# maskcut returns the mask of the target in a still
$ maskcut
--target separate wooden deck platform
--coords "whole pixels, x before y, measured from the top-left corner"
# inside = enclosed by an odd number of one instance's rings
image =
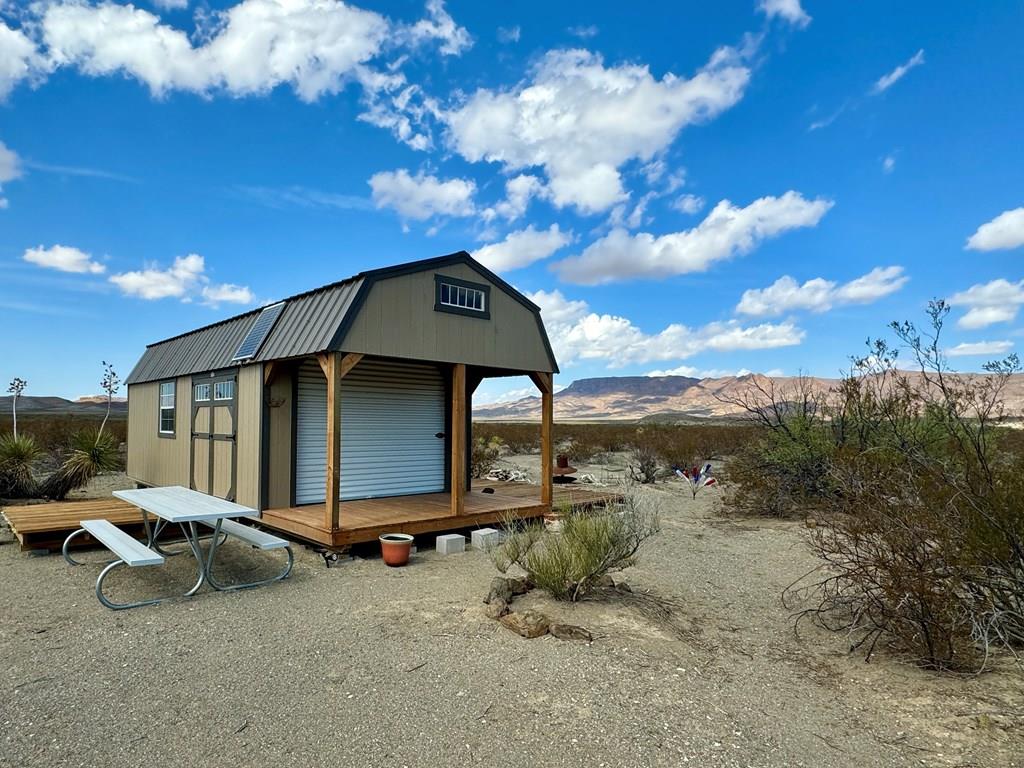
[[[47,549],[60,549],[65,538],[72,532],[81,527],[79,522],[84,519],[105,519],[142,539],[143,533],[142,515],[139,509],[118,499],[112,497],[107,499],[54,502],[5,507],[2,512],[18,541],[22,550]],[[88,537],[82,536],[79,540],[85,544]]]
[[[341,529],[333,532],[324,527],[324,504],[318,504],[264,511],[260,519],[261,524],[297,538],[331,547],[339,547],[375,540],[382,532],[401,532],[417,534],[474,527],[496,523],[509,514],[521,519],[540,517],[551,512],[541,501],[539,485],[478,480],[465,497],[465,515],[451,516],[449,493],[440,493],[344,502],[340,506]],[[58,550],[67,536],[79,527],[82,519],[105,519],[141,538],[143,531],[141,512],[134,506],[115,498],[46,503],[5,507],[3,512],[23,550],[43,549]],[[620,498],[620,493],[568,485],[554,485],[554,506],[591,507],[613,502]],[[494,490],[485,494],[484,487]]]
[[[477,481],[465,496],[463,516],[451,515],[451,502],[449,493],[438,493],[342,502],[340,506],[340,529],[332,532],[324,526],[324,504],[317,504],[264,511],[260,522],[278,531],[331,547],[341,547],[375,540],[384,532],[416,534],[463,529],[493,524],[510,515],[519,519],[529,519],[547,515],[552,511],[540,501],[540,487],[535,485],[494,481]],[[556,485],[554,489],[554,508],[569,504],[575,508],[597,506],[613,502],[622,496],[618,492],[593,490],[582,487]],[[483,492],[486,487],[494,492]]]

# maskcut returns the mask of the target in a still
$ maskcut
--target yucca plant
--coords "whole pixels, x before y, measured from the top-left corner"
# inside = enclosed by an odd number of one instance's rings
[[[84,487],[97,475],[103,472],[116,470],[119,465],[117,440],[112,434],[88,429],[75,433],[71,439],[70,452],[60,468],[44,481],[41,488],[42,495],[52,499],[64,499],[70,491]]]
[[[0,437],[0,496],[15,498],[30,498],[36,494],[37,485],[32,472],[33,466],[44,452],[30,435],[20,435],[6,434]]]

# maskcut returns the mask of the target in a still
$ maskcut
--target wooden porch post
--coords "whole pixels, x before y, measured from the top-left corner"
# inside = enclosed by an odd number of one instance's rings
[[[542,402],[541,441],[541,503],[551,506],[553,499],[553,374],[545,372],[536,372],[531,374],[531,378],[541,392]]]
[[[352,353],[326,352],[317,356],[327,382],[327,458],[324,525],[333,531],[340,529],[339,499],[340,493],[341,447],[341,403],[340,386],[341,380],[359,361],[363,355]]]
[[[464,512],[464,501],[466,478],[466,364],[455,364],[452,369],[451,404],[451,475],[450,479],[451,493],[451,516],[461,516]]]

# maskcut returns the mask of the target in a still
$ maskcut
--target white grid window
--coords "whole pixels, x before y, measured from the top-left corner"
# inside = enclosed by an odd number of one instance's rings
[[[440,289],[440,304],[448,306],[482,312],[486,311],[486,299],[484,291],[476,289],[441,282]]]
[[[214,400],[221,401],[234,399],[234,381],[229,380],[227,381],[214,382]]]
[[[159,386],[159,432],[162,434],[174,434],[175,430],[175,382],[171,381],[167,382],[161,382]]]
[[[194,398],[196,402],[206,402],[210,400],[211,391],[210,390],[210,384],[197,384],[194,389]]]

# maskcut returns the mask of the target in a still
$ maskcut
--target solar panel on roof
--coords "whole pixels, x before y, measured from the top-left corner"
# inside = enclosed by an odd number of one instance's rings
[[[283,301],[263,309],[239,346],[232,360],[234,362],[253,358],[257,353],[286,305]]]

